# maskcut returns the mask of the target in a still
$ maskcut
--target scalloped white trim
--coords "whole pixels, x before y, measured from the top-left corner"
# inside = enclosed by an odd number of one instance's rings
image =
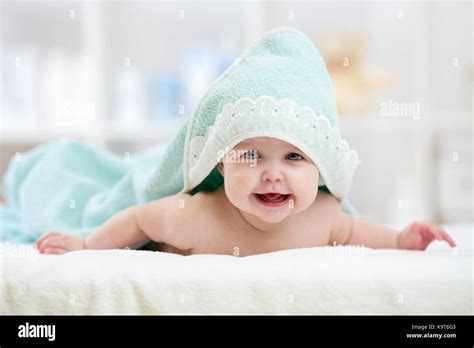
[[[190,141],[185,153],[185,169],[189,168],[189,172],[185,170],[188,181],[188,190],[192,189],[205,179],[220,159],[218,154],[231,149],[240,142],[248,138],[260,136],[271,136],[288,142],[299,148],[310,157],[313,162],[318,166],[322,179],[319,184],[326,184],[328,188],[336,197],[341,198],[347,195],[355,169],[361,163],[355,150],[351,150],[346,141],[342,139],[338,128],[331,125],[327,117],[319,110],[317,115],[311,108],[305,106],[300,107],[293,100],[285,99],[276,100],[270,96],[262,96],[254,100],[247,97],[240,98],[235,104],[227,103],[215,119],[214,124],[208,127],[204,136],[194,136]]]

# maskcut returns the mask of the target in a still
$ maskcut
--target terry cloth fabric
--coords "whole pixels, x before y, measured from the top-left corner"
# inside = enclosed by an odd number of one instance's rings
[[[223,178],[215,167],[218,160],[238,142],[250,137],[266,135],[284,140],[301,149],[318,165],[321,174],[320,189],[329,191],[341,200],[342,209],[351,214],[357,213],[345,198],[358,160],[357,155],[340,136],[337,126],[337,116],[331,82],[322,58],[309,39],[299,31],[287,28],[280,28],[268,32],[237,59],[214,83],[172,141],[167,144],[157,145],[128,159],[106,150],[72,139],[64,138],[44,144],[11,160],[4,176],[3,191],[7,205],[0,205],[0,238],[13,242],[31,243],[47,230],[58,230],[86,236],[116,213],[128,207],[183,192],[213,191],[223,184]]]
[[[0,259],[3,263],[0,297],[0,315],[45,315],[188,314],[373,314],[456,314],[473,315],[472,268],[473,261],[472,238],[473,224],[443,226],[458,243],[459,248],[451,249],[446,242],[435,241],[424,251],[392,249],[375,249],[358,246],[325,246],[286,250],[244,257],[204,254],[185,256],[170,253],[129,250],[83,250],[70,252],[61,256],[41,254],[30,245],[0,243]]]
[[[57,230],[80,235],[88,235],[114,214],[130,206],[147,202],[145,188],[150,179],[155,167],[165,150],[168,144],[159,144],[138,154],[132,153],[130,157],[121,156],[99,147],[70,138],[62,138],[41,145],[27,152],[11,158],[6,172],[3,178],[3,194],[7,203],[0,206],[0,240],[20,243],[32,243],[42,234],[49,230]]]

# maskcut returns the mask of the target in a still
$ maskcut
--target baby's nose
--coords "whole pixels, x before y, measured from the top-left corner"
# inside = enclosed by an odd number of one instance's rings
[[[268,170],[264,170],[262,174],[262,180],[264,181],[268,180],[273,181],[282,181],[284,177],[282,172],[280,170],[272,169],[266,169]]]

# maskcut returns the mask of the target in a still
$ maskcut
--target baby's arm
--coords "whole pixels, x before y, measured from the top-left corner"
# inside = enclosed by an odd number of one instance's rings
[[[191,195],[183,194],[168,197],[145,204],[130,207],[117,213],[109,219],[94,232],[86,238],[70,234],[61,233],[55,231],[47,233],[38,239],[35,244],[39,251],[43,253],[61,254],[67,251],[85,249],[114,249],[127,247],[131,247],[148,239],[173,245],[181,249],[188,247],[190,243],[182,236],[177,233],[173,233],[176,229],[174,227],[178,209],[180,209],[180,205],[190,200]]]
[[[425,250],[430,243],[435,239],[447,241],[454,248],[456,245],[452,238],[440,227],[433,223],[429,222],[416,221],[409,225],[402,232],[362,219],[353,217],[343,212],[339,208],[334,215],[333,225],[330,242],[332,244],[339,244],[360,245],[372,248],[406,249],[415,250]]]
[[[355,218],[339,210],[335,215],[333,224],[333,228],[331,231],[331,244],[340,244],[361,245],[373,248],[397,248],[397,231],[371,222],[363,219]]]

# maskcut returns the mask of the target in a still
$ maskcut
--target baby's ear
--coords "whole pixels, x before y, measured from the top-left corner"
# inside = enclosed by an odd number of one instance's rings
[[[217,167],[218,170],[221,175],[224,176],[224,172],[223,163],[222,161],[219,161],[216,167]]]

